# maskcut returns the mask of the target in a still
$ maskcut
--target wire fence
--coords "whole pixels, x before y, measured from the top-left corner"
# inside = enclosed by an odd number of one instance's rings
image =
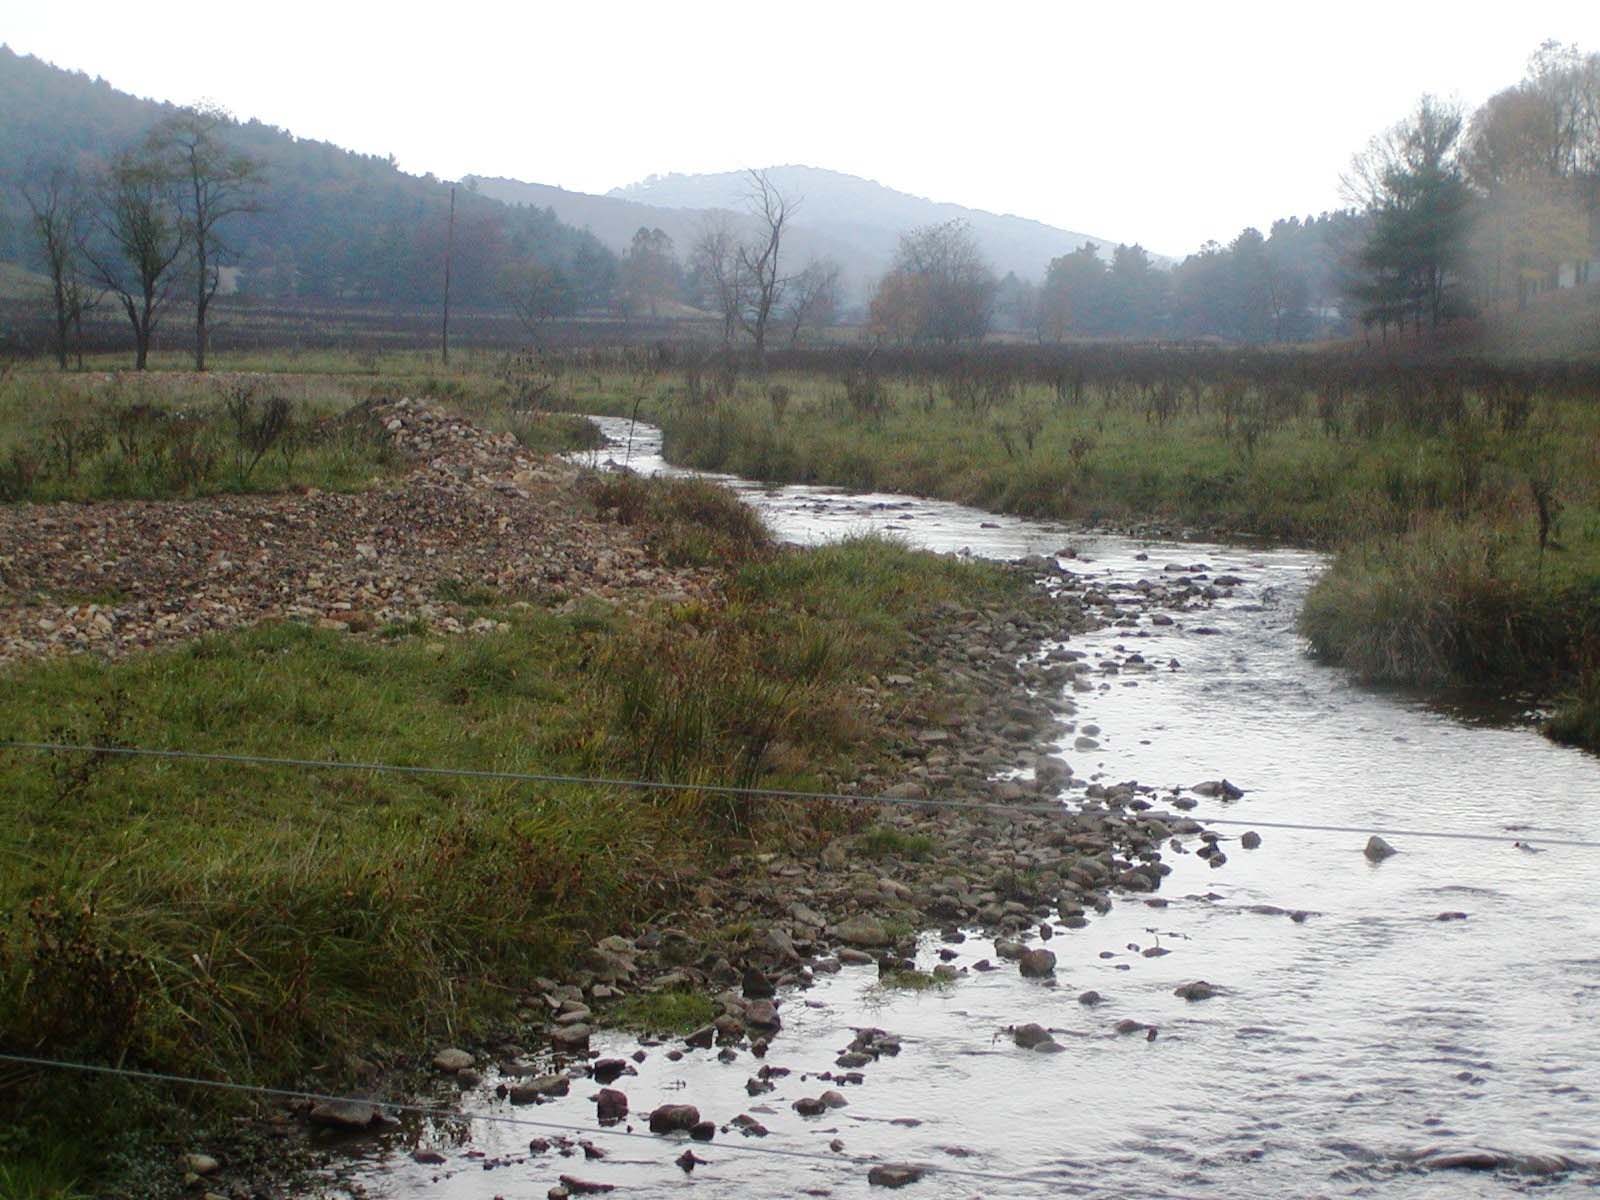
[[[709,784],[631,778],[328,759],[316,759],[150,747],[0,740],[0,748],[35,753],[61,753],[183,761],[288,769],[357,772],[434,777],[451,777],[499,782],[590,787],[600,789],[686,793],[781,801],[974,811],[1002,815],[1075,815],[1059,801],[1010,803],[930,797],[925,798]],[[1378,825],[1348,825],[1218,817],[1192,818],[1206,825],[1424,839],[1437,839],[1512,844],[1526,839],[1527,834],[1560,832],[1546,828],[1520,825],[1498,832],[1404,828]],[[1556,836],[1535,838],[1542,847],[1600,849],[1600,840]],[[1152,819],[1135,813],[1128,820]]]

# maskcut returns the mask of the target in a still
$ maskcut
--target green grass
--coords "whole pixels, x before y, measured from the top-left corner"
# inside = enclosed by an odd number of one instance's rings
[[[863,856],[874,859],[897,858],[917,860],[924,860],[932,853],[935,844],[930,836],[923,834],[910,834],[889,827],[875,826],[863,832],[856,840],[857,851]]]
[[[619,1028],[660,1035],[682,1035],[703,1027],[717,1017],[720,1008],[709,997],[694,992],[669,990],[655,993],[640,993],[624,998],[604,1013],[603,1018],[607,1024]]]
[[[1420,402],[1414,411],[1384,390],[1323,396],[1292,359],[1283,359],[1283,387],[1246,386],[1225,376],[1184,387],[1171,410],[1156,416],[1154,394],[1135,378],[1091,383],[1078,400],[1063,400],[1041,383],[1020,381],[993,404],[958,403],[948,379],[886,376],[877,382],[882,401],[867,413],[851,405],[844,385],[820,374],[774,376],[788,391],[780,416],[755,383],[735,382],[712,402],[692,400],[687,384],[668,378],[646,384],[621,373],[572,372],[567,381],[568,403],[584,411],[624,414],[642,397],[641,416],[664,427],[669,461],[774,482],[821,483],[940,497],[998,511],[1101,523],[1164,521],[1214,532],[1240,533],[1327,546],[1374,533],[1399,533],[1421,514],[1494,508],[1536,474],[1550,475],[1570,514],[1600,512],[1600,412],[1587,397],[1559,391],[1534,398],[1532,419],[1508,428],[1493,396],[1466,391],[1459,423]]]
[[[903,991],[918,992],[947,990],[953,986],[952,981],[940,979],[928,973],[918,970],[902,970],[889,971],[881,975],[875,986],[880,992]]]
[[[19,372],[0,380],[0,501],[72,501],[112,499],[154,499],[233,492],[268,492],[303,486],[338,491],[358,490],[398,469],[400,462],[379,430],[349,411],[352,400],[302,379],[284,387],[236,377],[80,376]]]
[[[1580,672],[1576,685],[1571,692],[1561,697],[1557,708],[1546,726],[1546,734],[1557,742],[1600,750],[1600,671],[1591,665]]]
[[[70,1166],[50,1161],[39,1161],[6,1163],[0,1160],[0,1196],[8,1200],[90,1200],[92,1193],[80,1189],[78,1177]]]

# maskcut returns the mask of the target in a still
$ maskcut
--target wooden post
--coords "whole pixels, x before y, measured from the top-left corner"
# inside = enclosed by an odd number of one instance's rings
[[[449,314],[451,267],[453,252],[453,240],[456,188],[452,185],[450,193],[449,221],[447,235],[447,250],[445,264],[441,350],[442,365],[448,366],[449,346]]]

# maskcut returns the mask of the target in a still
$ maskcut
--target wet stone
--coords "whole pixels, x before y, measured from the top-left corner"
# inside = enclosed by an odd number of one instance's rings
[[[694,1105],[680,1104],[668,1104],[660,1106],[651,1112],[649,1118],[649,1128],[652,1133],[662,1134],[680,1131],[690,1131],[701,1122],[699,1110]]]
[[[622,1091],[603,1087],[596,1097],[597,1117],[602,1124],[617,1122],[626,1117],[629,1110],[628,1098]]]
[[[868,1179],[870,1185],[891,1188],[904,1187],[921,1179],[925,1173],[924,1168],[910,1164],[876,1164],[869,1170]]]
[[[475,1057],[470,1053],[457,1048],[445,1048],[435,1054],[432,1060],[432,1065],[442,1072],[453,1073],[470,1068],[475,1065]]]

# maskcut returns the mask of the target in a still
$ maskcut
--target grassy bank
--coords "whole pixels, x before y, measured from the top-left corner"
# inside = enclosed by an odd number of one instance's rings
[[[567,371],[558,390],[562,400],[584,411],[639,414],[664,428],[668,458],[677,463],[778,482],[816,483],[935,496],[1000,511],[1110,525],[1158,523],[1196,532],[1253,535],[1330,547],[1376,534],[1399,534],[1431,514],[1530,513],[1534,486],[1544,489],[1561,509],[1565,536],[1585,536],[1600,508],[1600,407],[1593,403],[1600,383],[1583,372],[1406,366],[1302,355],[1203,355],[1130,349],[1065,354],[1059,361],[942,358],[851,370],[845,365],[765,375],[727,367]]]
[[[1131,350],[1124,364],[1094,358],[1048,382],[1039,370],[991,370],[981,363],[839,376],[774,373],[766,379],[685,369],[660,378],[590,372],[573,382],[572,400],[591,411],[623,412],[634,406],[663,429],[671,461],[763,479],[931,495],[1018,514],[1223,536],[1262,536],[1335,549],[1336,564],[1311,594],[1302,625],[1318,654],[1375,681],[1530,691],[1563,703],[1551,735],[1600,747],[1591,677],[1600,649],[1600,388],[1584,371],[1403,366],[1296,357],[1152,359]]]
[[[1366,540],[1343,549],[1308,595],[1299,623],[1315,654],[1369,681],[1431,686],[1467,684],[1531,692],[1555,700],[1558,709],[1546,732],[1559,741],[1600,749],[1600,695],[1593,682],[1600,651],[1600,539],[1593,531],[1540,553],[1536,540],[1515,524],[1483,516],[1475,520],[1435,519],[1398,537]]]
[[[0,755],[0,1044],[5,1050],[243,1080],[345,1086],[361,1064],[479,1031],[507,1017],[534,975],[561,972],[576,948],[668,909],[739,841],[809,840],[855,818],[826,809],[764,808],[698,793],[646,794],[472,780],[16,752]],[[624,497],[602,488],[600,503],[642,527],[663,551],[726,564],[726,601],[624,613],[597,606],[556,613],[478,588],[454,595],[463,619],[493,618],[497,632],[446,639],[406,625],[360,637],[292,625],[269,626],[107,665],[84,657],[19,666],[7,671],[0,722],[11,738],[164,746],[282,756],[804,787],[826,785],[874,754],[880,731],[858,715],[859,685],[907,649],[908,630],[942,601],[976,602],[1015,594],[1011,577],[874,542],[854,542],[806,554],[775,551],[734,499],[698,485],[627,485]],[[169,1106],[216,1103],[211,1099],[10,1071],[0,1076],[0,1159],[11,1194],[43,1196],[116,1178],[129,1194],[159,1194],[185,1142]]]
[[[34,371],[0,377],[0,502],[108,499],[150,499],[315,488],[330,491],[355,491],[402,468],[381,431],[363,417],[361,405],[367,399],[412,395],[449,401],[467,399],[468,389],[428,377],[340,375],[133,373],[67,375]],[[479,418],[488,427],[514,433],[524,446],[539,453],[579,449],[595,443],[592,425],[575,417],[518,410],[504,382],[471,390]]]

